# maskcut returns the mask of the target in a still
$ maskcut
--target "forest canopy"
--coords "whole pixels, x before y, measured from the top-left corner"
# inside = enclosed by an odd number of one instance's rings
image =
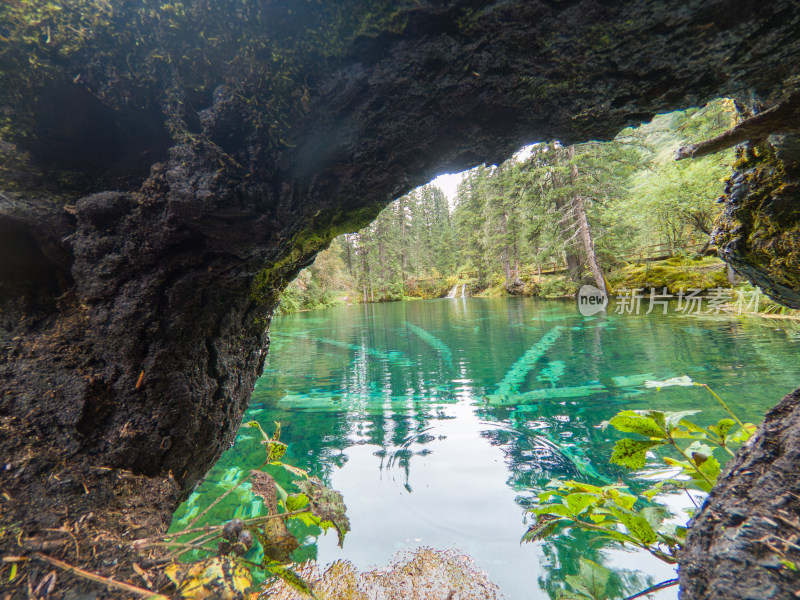
[[[618,267],[624,257],[657,245],[671,255],[709,248],[715,219],[721,209],[717,202],[734,159],[732,150],[691,161],[674,161],[677,148],[712,137],[736,124],[736,110],[731,99],[718,99],[703,107],[659,115],[649,123],[625,129],[610,142],[593,141],[566,147],[557,142],[533,144],[499,165],[481,165],[465,173],[452,200],[433,183],[417,188],[388,206],[373,223],[358,232],[339,236],[284,293],[281,311],[332,303],[346,290],[354,301],[392,300],[419,293],[419,281],[465,275],[480,289],[501,284],[509,291],[521,285],[520,271],[550,264],[567,264],[571,281],[578,282],[589,272],[579,234],[579,218],[572,198],[581,197],[599,263],[606,269]]]

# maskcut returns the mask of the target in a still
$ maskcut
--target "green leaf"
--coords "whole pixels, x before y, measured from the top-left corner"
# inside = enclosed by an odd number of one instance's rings
[[[632,508],[637,501],[637,497],[632,495],[620,492],[617,490],[609,490],[609,495],[613,500],[616,504],[628,510]]]
[[[313,592],[309,584],[298,574],[292,569],[280,564],[271,564],[267,566],[267,570],[277,576],[294,589],[306,595],[313,596]]]
[[[749,440],[752,435],[756,430],[756,426],[750,423],[745,423],[745,428],[744,430],[740,428],[730,437],[729,441],[736,443],[743,443]]]
[[[571,591],[563,590],[557,591],[557,600],[585,600],[590,597],[584,594],[579,593]]]
[[[709,426],[710,431],[718,436],[722,442],[724,442],[729,433],[735,425],[735,421],[729,418],[725,418],[720,420],[716,426]]]
[[[713,482],[716,483],[721,471],[721,466],[719,462],[715,457],[711,456],[701,464],[698,465],[699,470],[709,479]]]
[[[292,519],[296,519],[305,525],[309,527],[320,527],[322,520],[318,517],[309,512],[302,512],[290,518]]]
[[[324,486],[319,479],[313,478],[294,482],[298,487],[309,499],[312,514],[321,519],[321,527],[327,520],[337,530],[339,547],[343,545],[344,536],[350,529],[349,520],[345,513],[346,507],[340,493]]]
[[[594,600],[596,599],[591,593],[584,583],[581,577],[576,575],[566,575],[565,580],[577,593],[579,598],[583,599],[588,598]]]
[[[573,515],[577,516],[586,508],[591,505],[595,505],[602,502],[602,498],[592,494],[584,493],[574,493],[568,495],[566,499],[569,509]]]
[[[708,457],[713,455],[713,449],[709,446],[705,444],[698,440],[694,442],[686,448],[685,453],[690,456],[694,454],[698,454],[703,456],[707,458]]]
[[[535,523],[531,525],[521,539],[521,543],[537,541],[545,538],[555,531],[561,522],[561,519],[545,514],[540,514]]]
[[[704,435],[706,433],[704,429],[692,422],[684,419],[680,423],[684,428],[693,433],[698,433]]]
[[[301,509],[307,506],[309,502],[309,498],[304,494],[294,494],[287,497],[285,501],[286,508],[289,512]]]
[[[582,557],[579,559],[580,565],[580,577],[584,585],[588,590],[592,598],[599,600],[603,600],[607,597],[606,594],[607,586],[610,575],[610,570],[588,559]]]
[[[571,488],[571,490],[577,490],[593,494],[602,494],[604,488],[597,486],[573,480],[568,480],[560,484],[565,487]]]
[[[572,514],[566,505],[559,503],[551,503],[532,508],[532,511],[538,515],[549,515],[561,517],[571,518]]]
[[[667,430],[671,432],[675,427],[683,421],[685,417],[690,416],[696,414],[700,412],[699,410],[686,410],[688,411],[664,412]]]
[[[270,441],[269,444],[269,448],[268,461],[272,462],[280,460],[284,455],[287,449],[287,445],[284,443],[276,441]]]
[[[638,514],[616,509],[609,507],[609,509],[619,520],[625,527],[630,535],[640,541],[643,545],[647,545],[651,544],[657,540],[655,532],[646,519]]]
[[[620,412],[609,420],[608,423],[620,431],[628,433],[636,433],[648,437],[662,439],[666,438],[665,432],[659,425],[657,420],[648,415],[646,416],[639,411],[626,410]]]
[[[610,461],[611,463],[620,465],[632,470],[641,469],[645,466],[646,453],[649,449],[655,446],[662,445],[664,442],[660,440],[636,440],[625,438],[616,442]]]
[[[553,495],[561,497],[556,490],[547,490],[538,494],[538,498],[540,503],[544,503],[548,501]]]
[[[662,506],[648,506],[639,511],[640,515],[645,518],[652,528],[656,530],[661,526],[668,513],[667,509]]]

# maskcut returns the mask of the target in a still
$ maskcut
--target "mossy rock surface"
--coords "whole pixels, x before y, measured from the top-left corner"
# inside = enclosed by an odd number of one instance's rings
[[[730,288],[731,284],[727,280],[725,263],[719,259],[708,257],[697,260],[686,258],[673,257],[662,261],[629,265],[616,272],[608,279],[613,290],[628,289],[654,289],[659,292],[666,287],[669,293],[676,294],[682,290],[698,290],[706,291],[716,288]]]
[[[740,150],[734,173],[727,183],[724,196],[725,208],[717,222],[714,238],[722,257],[742,275],[758,286],[775,301],[792,308],[800,308],[800,136],[785,135],[771,137],[769,141],[755,146],[746,146]]]

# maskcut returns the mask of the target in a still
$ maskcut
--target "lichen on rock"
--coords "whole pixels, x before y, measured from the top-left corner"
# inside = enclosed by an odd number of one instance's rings
[[[766,143],[740,148],[734,172],[728,181],[722,199],[726,206],[717,221],[714,238],[722,258],[733,266],[735,270],[758,286],[776,302],[794,308],[800,308],[800,136],[794,135],[771,136]]]

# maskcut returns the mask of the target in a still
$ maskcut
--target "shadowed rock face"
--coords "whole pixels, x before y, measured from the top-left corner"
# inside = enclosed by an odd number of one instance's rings
[[[761,288],[776,301],[793,308],[800,308],[800,136],[788,134],[772,135],[767,143],[746,146],[740,149],[734,172],[727,184],[722,200],[725,206],[714,233],[714,239],[722,258],[729,263],[742,275]]]
[[[2,7],[4,51],[0,56],[0,307],[0,452],[4,457],[0,486],[13,492],[5,513],[31,537],[64,521],[61,505],[73,516],[93,512],[96,526],[120,536],[142,536],[165,527],[173,510],[233,440],[266,354],[269,318],[279,290],[335,236],[368,223],[386,203],[441,172],[502,160],[525,143],[556,138],[566,143],[606,138],[659,112],[697,105],[718,96],[732,96],[753,109],[777,102],[800,78],[800,14],[794,2],[518,1],[497,2],[329,3],[196,2],[189,6],[79,0],[43,20],[31,14],[31,1],[21,0]],[[798,303],[796,153],[787,137],[774,147],[744,155],[726,196],[727,208],[717,236],[725,257],[742,273],[791,306]],[[770,222],[772,244],[761,243],[762,213],[781,214]],[[773,174],[747,175],[767,160]],[[125,509],[136,526],[110,516]]]

